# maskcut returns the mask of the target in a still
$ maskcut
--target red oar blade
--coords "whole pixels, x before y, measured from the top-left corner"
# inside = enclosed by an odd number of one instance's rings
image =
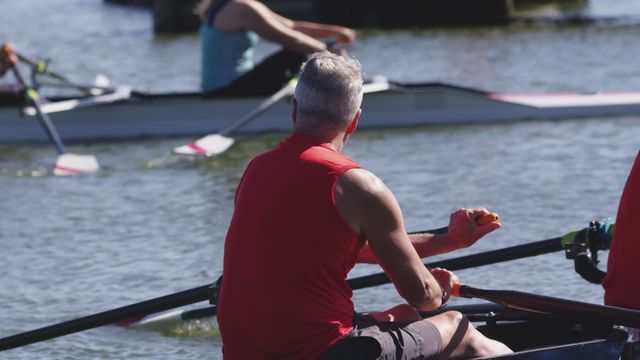
[[[173,153],[177,155],[192,156],[200,156],[209,157],[218,155],[224,152],[235,143],[235,139],[218,134],[211,134],[213,135],[208,135],[190,144],[174,148]]]

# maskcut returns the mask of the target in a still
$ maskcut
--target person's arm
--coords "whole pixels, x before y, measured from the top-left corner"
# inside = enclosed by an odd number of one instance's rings
[[[497,229],[501,226],[499,222],[495,221],[482,226],[478,225],[475,220],[480,217],[490,212],[483,208],[463,209],[457,210],[450,215],[449,229],[447,233],[438,235],[427,233],[411,234],[409,237],[420,258],[429,257],[463,248],[469,247],[485,235]],[[357,262],[374,264],[378,261],[369,246],[365,245],[362,250]]]
[[[290,50],[305,54],[309,54],[324,50],[328,47],[324,43],[304,33],[293,28],[294,22],[284,18],[276,14],[263,4],[256,1],[239,1],[228,4],[215,19],[214,24],[217,29],[225,31],[232,31],[242,29],[253,31],[266,40],[277,43]]]
[[[10,43],[3,43],[0,47],[0,77],[4,75],[7,71],[18,64],[18,59],[17,55],[13,51],[13,45]]]
[[[340,44],[350,44],[354,42],[356,37],[356,34],[354,30],[346,27],[335,25],[326,24],[304,21],[300,21],[292,20],[273,12],[273,16],[286,26],[317,39],[333,38]]]
[[[336,207],[347,224],[358,233],[364,235],[373,254],[394,284],[399,294],[411,305],[421,310],[432,310],[440,306],[450,290],[451,281],[443,279],[438,282],[425,267],[406,233],[400,207],[395,197],[379,178],[364,169],[353,169],[344,173],[340,178],[335,189]]]

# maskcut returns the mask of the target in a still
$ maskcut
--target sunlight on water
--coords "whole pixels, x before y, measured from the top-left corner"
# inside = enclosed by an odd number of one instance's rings
[[[201,336],[218,337],[220,336],[220,332],[218,328],[217,322],[212,318],[208,320],[190,320],[185,322],[179,326],[177,326],[168,333],[168,335],[179,336],[184,336],[188,337],[195,336]]]
[[[153,321],[133,327],[134,329],[144,331],[151,331],[158,332],[166,336],[187,337],[219,337],[220,334],[215,316],[198,319],[184,320]]]
[[[14,172],[15,176],[20,177],[40,177],[49,175],[53,175],[53,172],[49,169],[42,167],[40,167],[40,168],[32,170],[27,169],[23,169],[17,170]],[[3,168],[3,172],[6,171]]]

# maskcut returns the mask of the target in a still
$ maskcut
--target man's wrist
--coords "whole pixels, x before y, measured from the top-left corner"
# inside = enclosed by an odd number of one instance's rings
[[[440,285],[441,295],[441,305],[443,305],[447,302],[448,294],[445,289],[441,286]]]

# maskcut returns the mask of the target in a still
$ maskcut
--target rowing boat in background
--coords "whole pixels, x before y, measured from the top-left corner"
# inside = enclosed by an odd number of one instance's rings
[[[640,114],[640,92],[611,93],[517,94],[488,92],[444,83],[403,84],[384,80],[371,83],[363,101],[363,114],[359,126],[364,129],[508,122],[536,119],[549,120],[556,119],[636,115]],[[194,136],[217,132],[238,117],[259,105],[263,98],[207,98],[198,93],[174,93],[156,94],[134,91],[128,86],[119,86],[111,93],[73,98],[50,98],[49,103],[42,105],[44,112],[49,113],[65,142],[85,142],[97,140],[113,141],[149,137]],[[18,102],[5,101],[0,106],[0,143],[45,142],[46,138],[34,118],[35,113],[32,108],[19,106]],[[263,113],[259,118],[243,127],[239,132],[251,133],[270,131],[278,132],[289,131],[291,127],[289,101],[282,101]]]

